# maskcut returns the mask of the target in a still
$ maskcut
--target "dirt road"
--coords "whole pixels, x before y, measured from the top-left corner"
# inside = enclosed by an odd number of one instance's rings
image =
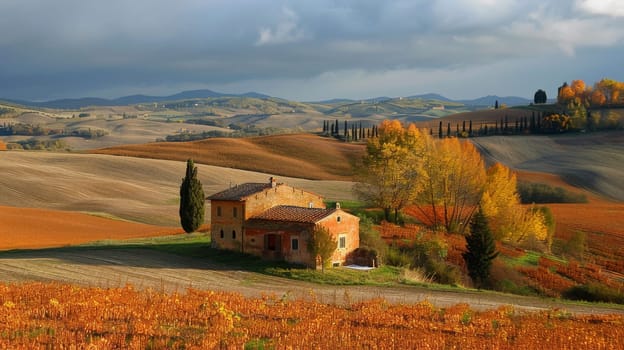
[[[369,286],[330,286],[292,280],[232,269],[226,266],[204,260],[183,257],[147,249],[126,249],[122,248],[102,249],[85,248],[31,251],[0,252],[0,281],[15,283],[26,281],[55,281],[95,287],[122,287],[129,283],[140,289],[149,288],[170,292],[174,291],[183,292],[190,287],[201,289],[238,292],[248,297],[258,297],[264,294],[273,294],[291,299],[314,298],[320,302],[341,304],[381,297],[393,303],[415,303],[426,300],[438,307],[444,307],[460,303],[467,303],[477,310],[496,308],[502,305],[513,305],[517,310],[534,311],[558,308],[568,312],[585,314],[612,313],[624,314],[624,309],[616,309],[599,306],[586,306],[566,304],[554,301],[536,298],[477,292],[435,291],[420,287],[404,286],[383,287]]]

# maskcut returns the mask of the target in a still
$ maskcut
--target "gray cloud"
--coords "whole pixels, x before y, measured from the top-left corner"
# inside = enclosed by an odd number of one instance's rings
[[[1,1],[0,45],[0,97],[42,99],[93,95],[118,96],[130,93],[167,93],[201,87],[242,92],[252,90],[303,100],[336,97],[367,97],[379,95],[406,95],[433,91],[457,97],[473,97],[489,93],[530,96],[536,88],[553,89],[564,80],[581,78],[591,82],[607,76],[622,80],[624,73],[620,65],[611,63],[620,60],[624,51],[624,31],[622,6],[614,0],[608,9],[596,1],[534,0],[482,0],[394,1],[360,0],[278,1],[126,0],[94,1],[66,0]]]

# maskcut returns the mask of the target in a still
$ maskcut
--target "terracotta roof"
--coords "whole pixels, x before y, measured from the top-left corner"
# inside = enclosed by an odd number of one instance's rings
[[[207,199],[212,200],[240,200],[253,194],[264,191],[264,190],[272,187],[270,183],[245,183],[243,184],[237,185],[226,190],[219,192],[207,197]]]
[[[258,215],[251,217],[250,220],[256,220],[277,221],[288,222],[311,223],[315,223],[326,217],[335,211],[335,209],[310,208],[282,205],[273,207]]]

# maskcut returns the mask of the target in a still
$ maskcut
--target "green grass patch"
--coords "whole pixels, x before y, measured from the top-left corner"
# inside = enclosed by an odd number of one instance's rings
[[[382,267],[366,271],[356,270],[344,267],[326,268],[325,271],[309,269],[295,268],[286,268],[274,267],[265,269],[266,273],[276,276],[322,284],[341,285],[388,285],[400,283],[401,273],[401,269],[396,267],[388,266],[382,266]]]
[[[537,252],[531,251],[526,251],[526,253],[519,257],[514,258],[510,257],[503,257],[508,266],[538,266],[539,258],[543,255]]]
[[[520,182],[518,184],[518,191],[522,204],[543,203],[587,203],[588,201],[587,197],[583,194],[571,192],[561,187],[554,187],[547,184],[540,183]]]

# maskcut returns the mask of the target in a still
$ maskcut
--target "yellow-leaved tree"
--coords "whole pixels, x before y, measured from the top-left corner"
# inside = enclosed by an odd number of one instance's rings
[[[471,142],[461,142],[456,138],[448,138],[439,141],[425,142],[426,148],[423,160],[422,190],[420,191],[415,204],[424,216],[435,226],[443,226],[447,232],[464,232],[479,203],[486,179],[483,161],[478,151]]]
[[[487,179],[481,201],[481,206],[484,214],[488,219],[494,236],[498,241],[504,237],[507,224],[511,219],[520,202],[517,190],[517,184],[516,175],[511,172],[509,168],[497,162],[487,169]]]
[[[534,208],[526,208],[522,206],[517,191],[517,183],[516,176],[509,169],[500,163],[496,163],[487,170],[487,180],[481,201],[481,206],[484,213],[489,220],[494,237],[498,240],[522,243],[536,241],[546,241],[548,238],[548,229],[545,223],[545,219],[542,213]]]
[[[394,212],[394,220],[398,222],[400,210],[413,201],[419,189],[420,183],[419,177],[421,172],[425,138],[426,134],[420,132],[415,126],[411,125],[406,128],[397,120],[390,121],[386,119],[379,127],[379,137],[369,139],[367,145],[367,153],[358,172],[358,182],[354,188],[359,197],[370,203],[384,209],[385,220],[391,221],[391,213]]]

